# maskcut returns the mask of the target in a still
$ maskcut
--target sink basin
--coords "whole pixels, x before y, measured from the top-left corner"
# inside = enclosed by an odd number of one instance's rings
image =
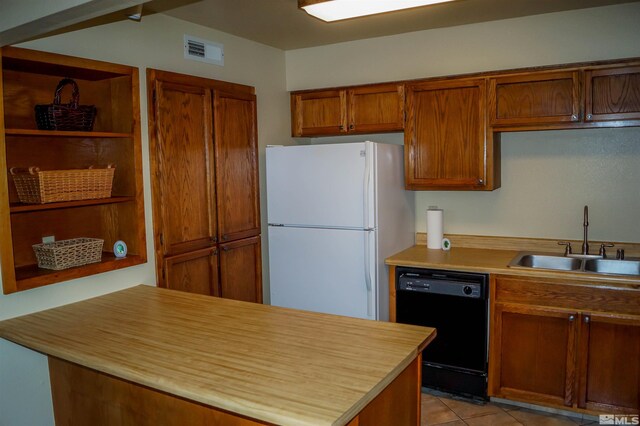
[[[519,266],[533,268],[570,271],[581,270],[582,262],[580,259],[560,256],[537,254],[519,254],[508,266]]]
[[[624,275],[640,277],[640,259],[618,260],[595,257],[592,255],[575,255],[565,256],[548,253],[521,252],[507,265],[510,267],[540,269],[598,274],[607,274]]]
[[[590,259],[585,261],[584,270],[588,272],[611,274],[634,275],[640,275],[640,261],[626,260],[598,259]]]

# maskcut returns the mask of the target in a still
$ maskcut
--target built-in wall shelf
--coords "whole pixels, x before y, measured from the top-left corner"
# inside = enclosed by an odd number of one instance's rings
[[[139,71],[134,67],[6,46],[0,48],[0,180],[0,259],[3,293],[8,294],[143,263],[147,261],[146,248],[139,101]],[[111,195],[107,198],[39,204],[21,204],[10,169],[36,166],[41,170],[60,170],[85,169],[91,166],[100,167],[115,165]],[[74,79],[80,91],[80,104],[96,106],[96,114],[92,131],[54,131],[37,129],[34,111],[36,105],[51,104],[57,86],[65,77]],[[57,241],[79,238],[103,239],[103,256],[100,262],[58,271],[38,268],[33,246],[42,242],[44,237],[52,237]],[[115,241],[125,241],[129,255],[123,260],[117,260],[112,253]],[[63,87],[60,97],[62,105],[68,103],[72,94],[71,87]]]
[[[48,130],[26,129],[5,129],[5,134],[8,136],[31,136],[54,137],[59,137],[100,138],[126,138],[133,137],[131,133],[108,132],[80,131],[54,131]]]
[[[88,276],[112,270],[119,269],[145,263],[147,259],[136,255],[131,255],[124,258],[115,258],[114,253],[103,252],[102,258],[101,262],[94,263],[58,271],[40,268],[36,265],[27,265],[16,268],[16,280],[20,289],[24,290],[38,287],[45,285],[69,280]]]
[[[39,204],[32,204],[12,203],[10,206],[10,213],[19,213],[68,208],[94,205],[109,204],[128,202],[135,201],[135,197],[122,196],[120,197],[114,197],[98,199],[85,200]]]

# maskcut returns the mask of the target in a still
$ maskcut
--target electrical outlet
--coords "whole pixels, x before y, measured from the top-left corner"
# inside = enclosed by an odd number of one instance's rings
[[[42,237],[42,243],[44,244],[51,243],[55,242],[55,236],[44,236],[46,237]]]

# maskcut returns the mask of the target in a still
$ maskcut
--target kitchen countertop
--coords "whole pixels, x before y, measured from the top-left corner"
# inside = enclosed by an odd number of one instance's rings
[[[415,245],[386,259],[388,265],[437,269],[498,274],[503,274],[545,278],[568,279],[575,282],[594,285],[603,284],[629,289],[635,289],[640,290],[640,278],[630,276],[563,271],[557,271],[517,267],[513,268],[506,265],[518,254],[520,250],[502,250],[482,248],[453,247],[449,251],[430,249],[425,245]]]
[[[404,370],[435,336],[435,330],[431,328],[334,316],[198,295],[142,285],[84,301],[0,322],[0,336],[30,349],[173,395],[258,420],[285,425],[343,425],[355,416]]]

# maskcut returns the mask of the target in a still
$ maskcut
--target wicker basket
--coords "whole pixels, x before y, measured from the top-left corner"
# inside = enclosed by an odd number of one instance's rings
[[[77,84],[73,79],[65,78],[59,82],[54,94],[54,99],[52,104],[43,104],[35,106],[35,116],[38,129],[43,130],[84,131],[92,131],[97,108],[93,105],[79,105],[79,89]],[[61,104],[60,94],[63,88],[68,84],[72,85],[73,89],[71,101],[67,104]]]
[[[36,256],[39,268],[58,270],[99,262],[101,261],[102,251],[104,240],[92,238],[77,238],[75,239],[63,240],[51,243],[36,244],[32,246]]]
[[[115,169],[112,164],[104,168],[96,168],[65,170],[40,171],[38,167],[31,167],[27,169],[11,168],[10,170],[20,202],[31,204],[42,204],[46,203],[105,198],[109,198],[111,194],[113,178]]]

